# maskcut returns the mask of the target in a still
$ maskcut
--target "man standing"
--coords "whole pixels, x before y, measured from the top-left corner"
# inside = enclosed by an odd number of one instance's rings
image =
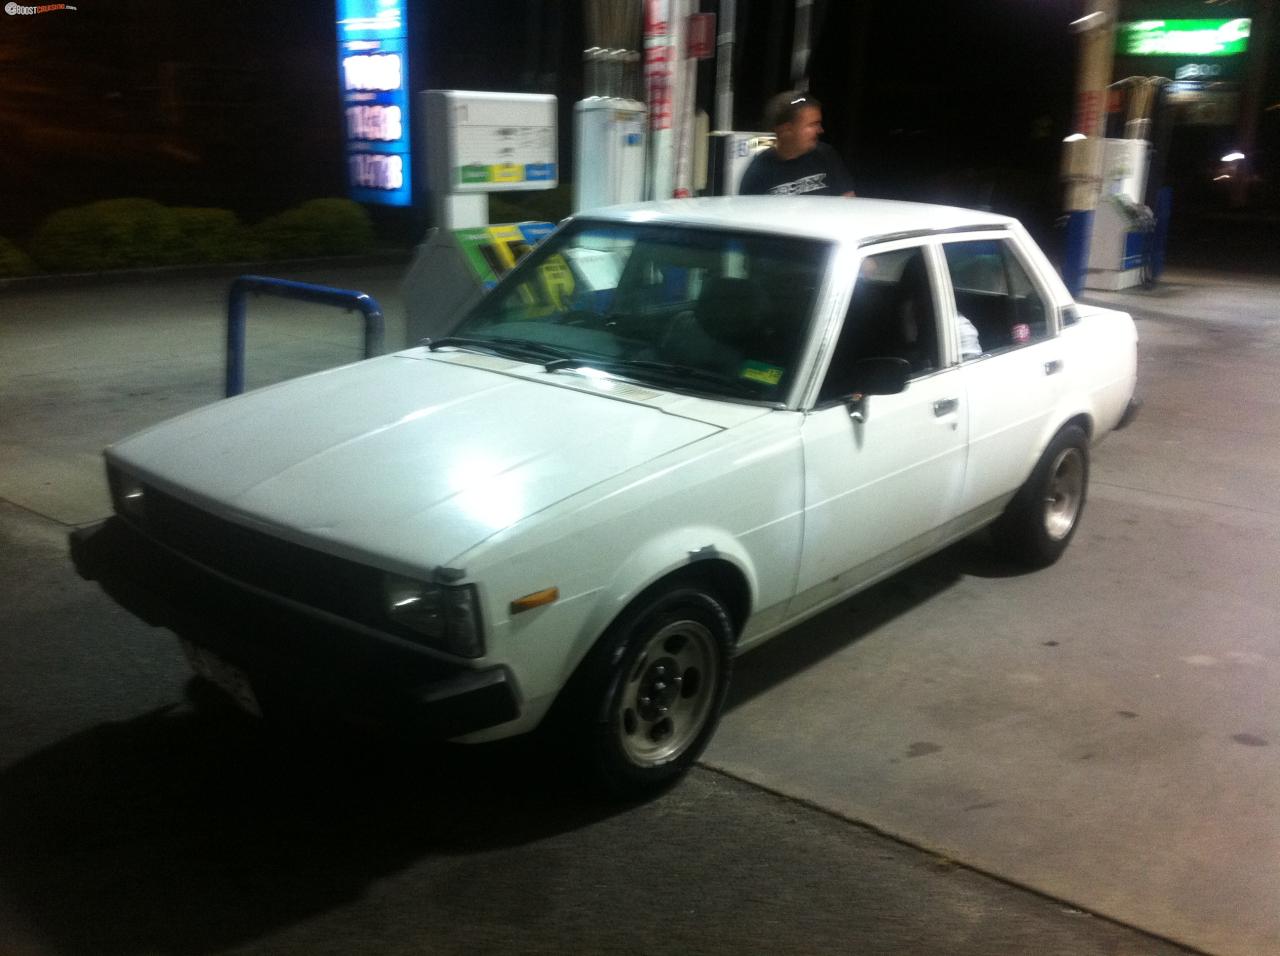
[[[774,97],[768,105],[766,119],[776,133],[775,146],[757,154],[743,175],[738,192],[744,195],[799,195],[853,196],[853,186],[850,176],[835,150],[817,138],[823,132],[821,106],[817,99],[798,92],[786,92]]]

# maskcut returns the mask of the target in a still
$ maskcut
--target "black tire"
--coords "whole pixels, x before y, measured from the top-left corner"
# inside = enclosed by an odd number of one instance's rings
[[[1045,567],[1057,561],[1070,542],[1079,524],[1087,494],[1089,467],[1089,445],[1087,435],[1078,425],[1067,425],[1058,432],[1050,442],[1026,482],[1019,490],[993,527],[993,536],[998,546],[1013,559],[1032,567]]]
[[[733,630],[726,608],[715,596],[697,587],[678,585],[642,596],[615,621],[583,662],[567,689],[558,727],[572,747],[574,761],[585,765],[592,788],[611,798],[638,799],[648,797],[679,779],[696,762],[716,728],[728,687]]]

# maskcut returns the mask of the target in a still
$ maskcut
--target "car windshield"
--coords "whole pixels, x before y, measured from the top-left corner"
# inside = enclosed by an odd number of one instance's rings
[[[467,314],[452,336],[433,345],[480,349],[545,364],[549,370],[590,367],[666,389],[735,400],[783,402],[796,374],[815,301],[830,250],[828,244],[802,239],[716,229],[578,221],[549,238]]]

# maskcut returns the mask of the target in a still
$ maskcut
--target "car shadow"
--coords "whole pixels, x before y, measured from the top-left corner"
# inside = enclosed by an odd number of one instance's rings
[[[471,891],[498,894],[487,904],[515,919],[528,903],[523,894],[543,877],[541,843],[560,834],[598,830],[610,819],[636,813],[636,821],[619,819],[614,827],[636,827],[680,802],[637,806],[603,803],[591,796],[547,742],[535,736],[478,747],[454,747],[398,737],[372,728],[314,724],[275,733],[233,712],[198,680],[188,686],[190,701],[78,733],[0,770],[0,900],[48,941],[48,951],[79,956],[140,956],[144,953],[205,954],[246,946],[361,901],[379,881],[409,869],[426,868],[433,893],[452,893],[445,905],[465,915]],[[752,655],[754,666],[736,674],[729,706],[745,701],[956,583],[965,574],[1002,573],[979,542],[961,543],[805,623],[803,640],[784,635]],[[489,891],[476,887],[491,859],[502,856],[505,882]],[[466,885],[452,886],[459,873],[469,874]]]
[[[725,707],[732,710],[860,640],[887,623],[954,586],[965,577],[1006,578],[1031,573],[1029,568],[1006,559],[993,545],[986,528],[909,567],[787,631],[748,653],[735,668]]]
[[[435,857],[439,868],[451,871],[459,858],[476,858],[589,826],[628,808],[595,801],[532,739],[474,748],[429,745],[359,728],[314,726],[305,736],[274,737],[253,721],[178,704],[127,721],[97,726],[26,758],[0,773],[0,875],[4,898],[61,953],[130,956],[143,953],[217,953],[349,904],[366,895],[373,882]]]

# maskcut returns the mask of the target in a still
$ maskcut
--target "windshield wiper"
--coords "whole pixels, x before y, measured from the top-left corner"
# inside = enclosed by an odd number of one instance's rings
[[[511,357],[526,361],[551,362],[574,361],[565,350],[546,344],[505,337],[492,337],[482,338],[463,336],[448,336],[428,341],[427,347],[431,352],[444,347],[472,349],[504,357]]]

